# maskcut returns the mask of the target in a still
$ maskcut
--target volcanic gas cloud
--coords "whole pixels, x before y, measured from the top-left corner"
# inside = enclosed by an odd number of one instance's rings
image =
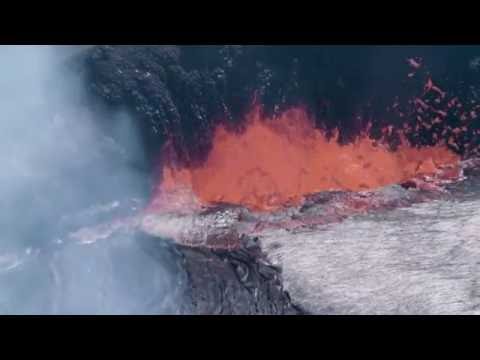
[[[420,176],[433,176],[448,168],[451,174],[458,175],[460,158],[443,145],[419,148],[412,147],[404,139],[394,152],[386,145],[369,137],[366,132],[350,144],[340,145],[335,136],[329,139],[323,131],[314,127],[313,122],[302,108],[292,109],[273,119],[262,118],[260,110],[256,108],[247,116],[246,129],[242,132],[233,132],[220,125],[214,134],[213,147],[207,159],[202,165],[193,167],[181,167],[171,161],[164,162],[162,179],[155,192],[151,206],[158,206],[175,201],[182,206],[197,204],[228,203],[242,205],[256,211],[271,211],[287,205],[298,205],[307,194],[332,190],[362,191],[402,182]]]

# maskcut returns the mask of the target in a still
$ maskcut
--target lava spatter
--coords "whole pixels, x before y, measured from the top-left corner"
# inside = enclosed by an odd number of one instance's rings
[[[451,168],[449,174],[458,175],[460,158],[444,145],[438,145],[419,148],[410,146],[405,139],[394,151],[380,141],[373,140],[365,133],[349,144],[340,145],[335,136],[329,139],[323,131],[315,128],[305,109],[295,108],[287,111],[275,119],[262,118],[260,109],[256,107],[248,116],[246,129],[241,133],[229,131],[221,125],[217,128],[214,136],[212,149],[206,161],[202,165],[191,167],[180,167],[168,161],[163,166],[163,179],[158,186],[153,202],[158,198],[181,192],[186,205],[193,203],[191,195],[202,204],[225,203],[241,205],[256,211],[272,211],[284,206],[300,204],[306,195],[319,192],[332,190],[363,191],[403,182],[418,176],[436,176],[442,169]]]

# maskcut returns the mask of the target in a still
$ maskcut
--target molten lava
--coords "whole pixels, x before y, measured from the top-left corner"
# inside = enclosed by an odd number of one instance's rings
[[[199,204],[228,203],[242,205],[256,211],[269,211],[288,205],[299,205],[307,194],[331,190],[363,191],[403,182],[419,176],[433,176],[448,168],[448,176],[453,178],[459,174],[459,157],[443,145],[420,148],[411,147],[405,141],[394,151],[364,134],[350,144],[340,145],[336,138],[328,139],[323,131],[316,129],[304,110],[295,108],[274,119],[262,119],[258,108],[248,115],[246,130],[241,133],[231,132],[221,125],[216,130],[213,140],[213,146],[207,160],[200,166],[188,168],[167,162],[163,166],[163,181],[159,184],[151,206],[176,203],[179,207]]]

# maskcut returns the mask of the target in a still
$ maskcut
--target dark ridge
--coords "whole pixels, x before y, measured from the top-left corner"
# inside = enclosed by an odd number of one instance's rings
[[[280,269],[270,265],[262,260],[259,248],[228,251],[213,250],[205,248],[190,248],[143,234],[136,235],[145,251],[152,256],[157,257],[164,263],[166,258],[170,257],[169,261],[177,263],[175,288],[171,290],[177,294],[181,294],[182,303],[177,311],[182,314],[209,315],[295,315],[304,314],[303,310],[293,304],[288,293],[283,288]]]

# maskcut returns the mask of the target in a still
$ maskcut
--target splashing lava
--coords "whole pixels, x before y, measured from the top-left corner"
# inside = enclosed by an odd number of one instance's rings
[[[329,140],[322,130],[316,129],[305,111],[300,108],[291,109],[274,119],[262,118],[259,108],[255,108],[247,117],[247,128],[241,133],[229,131],[222,125],[217,128],[213,140],[213,147],[206,161],[201,166],[183,167],[166,160],[163,166],[163,177],[156,190],[152,202],[152,207],[167,203],[165,196],[182,193],[185,207],[185,194],[190,194],[187,202],[200,204],[227,203],[245,206],[255,211],[269,211],[290,205],[298,205],[307,194],[332,190],[363,191],[403,182],[418,176],[433,176],[446,168],[457,177],[459,170],[459,157],[442,144],[429,147],[417,148],[408,145],[405,139],[394,152],[381,142],[373,140],[365,132],[350,144],[340,145],[335,136]]]

